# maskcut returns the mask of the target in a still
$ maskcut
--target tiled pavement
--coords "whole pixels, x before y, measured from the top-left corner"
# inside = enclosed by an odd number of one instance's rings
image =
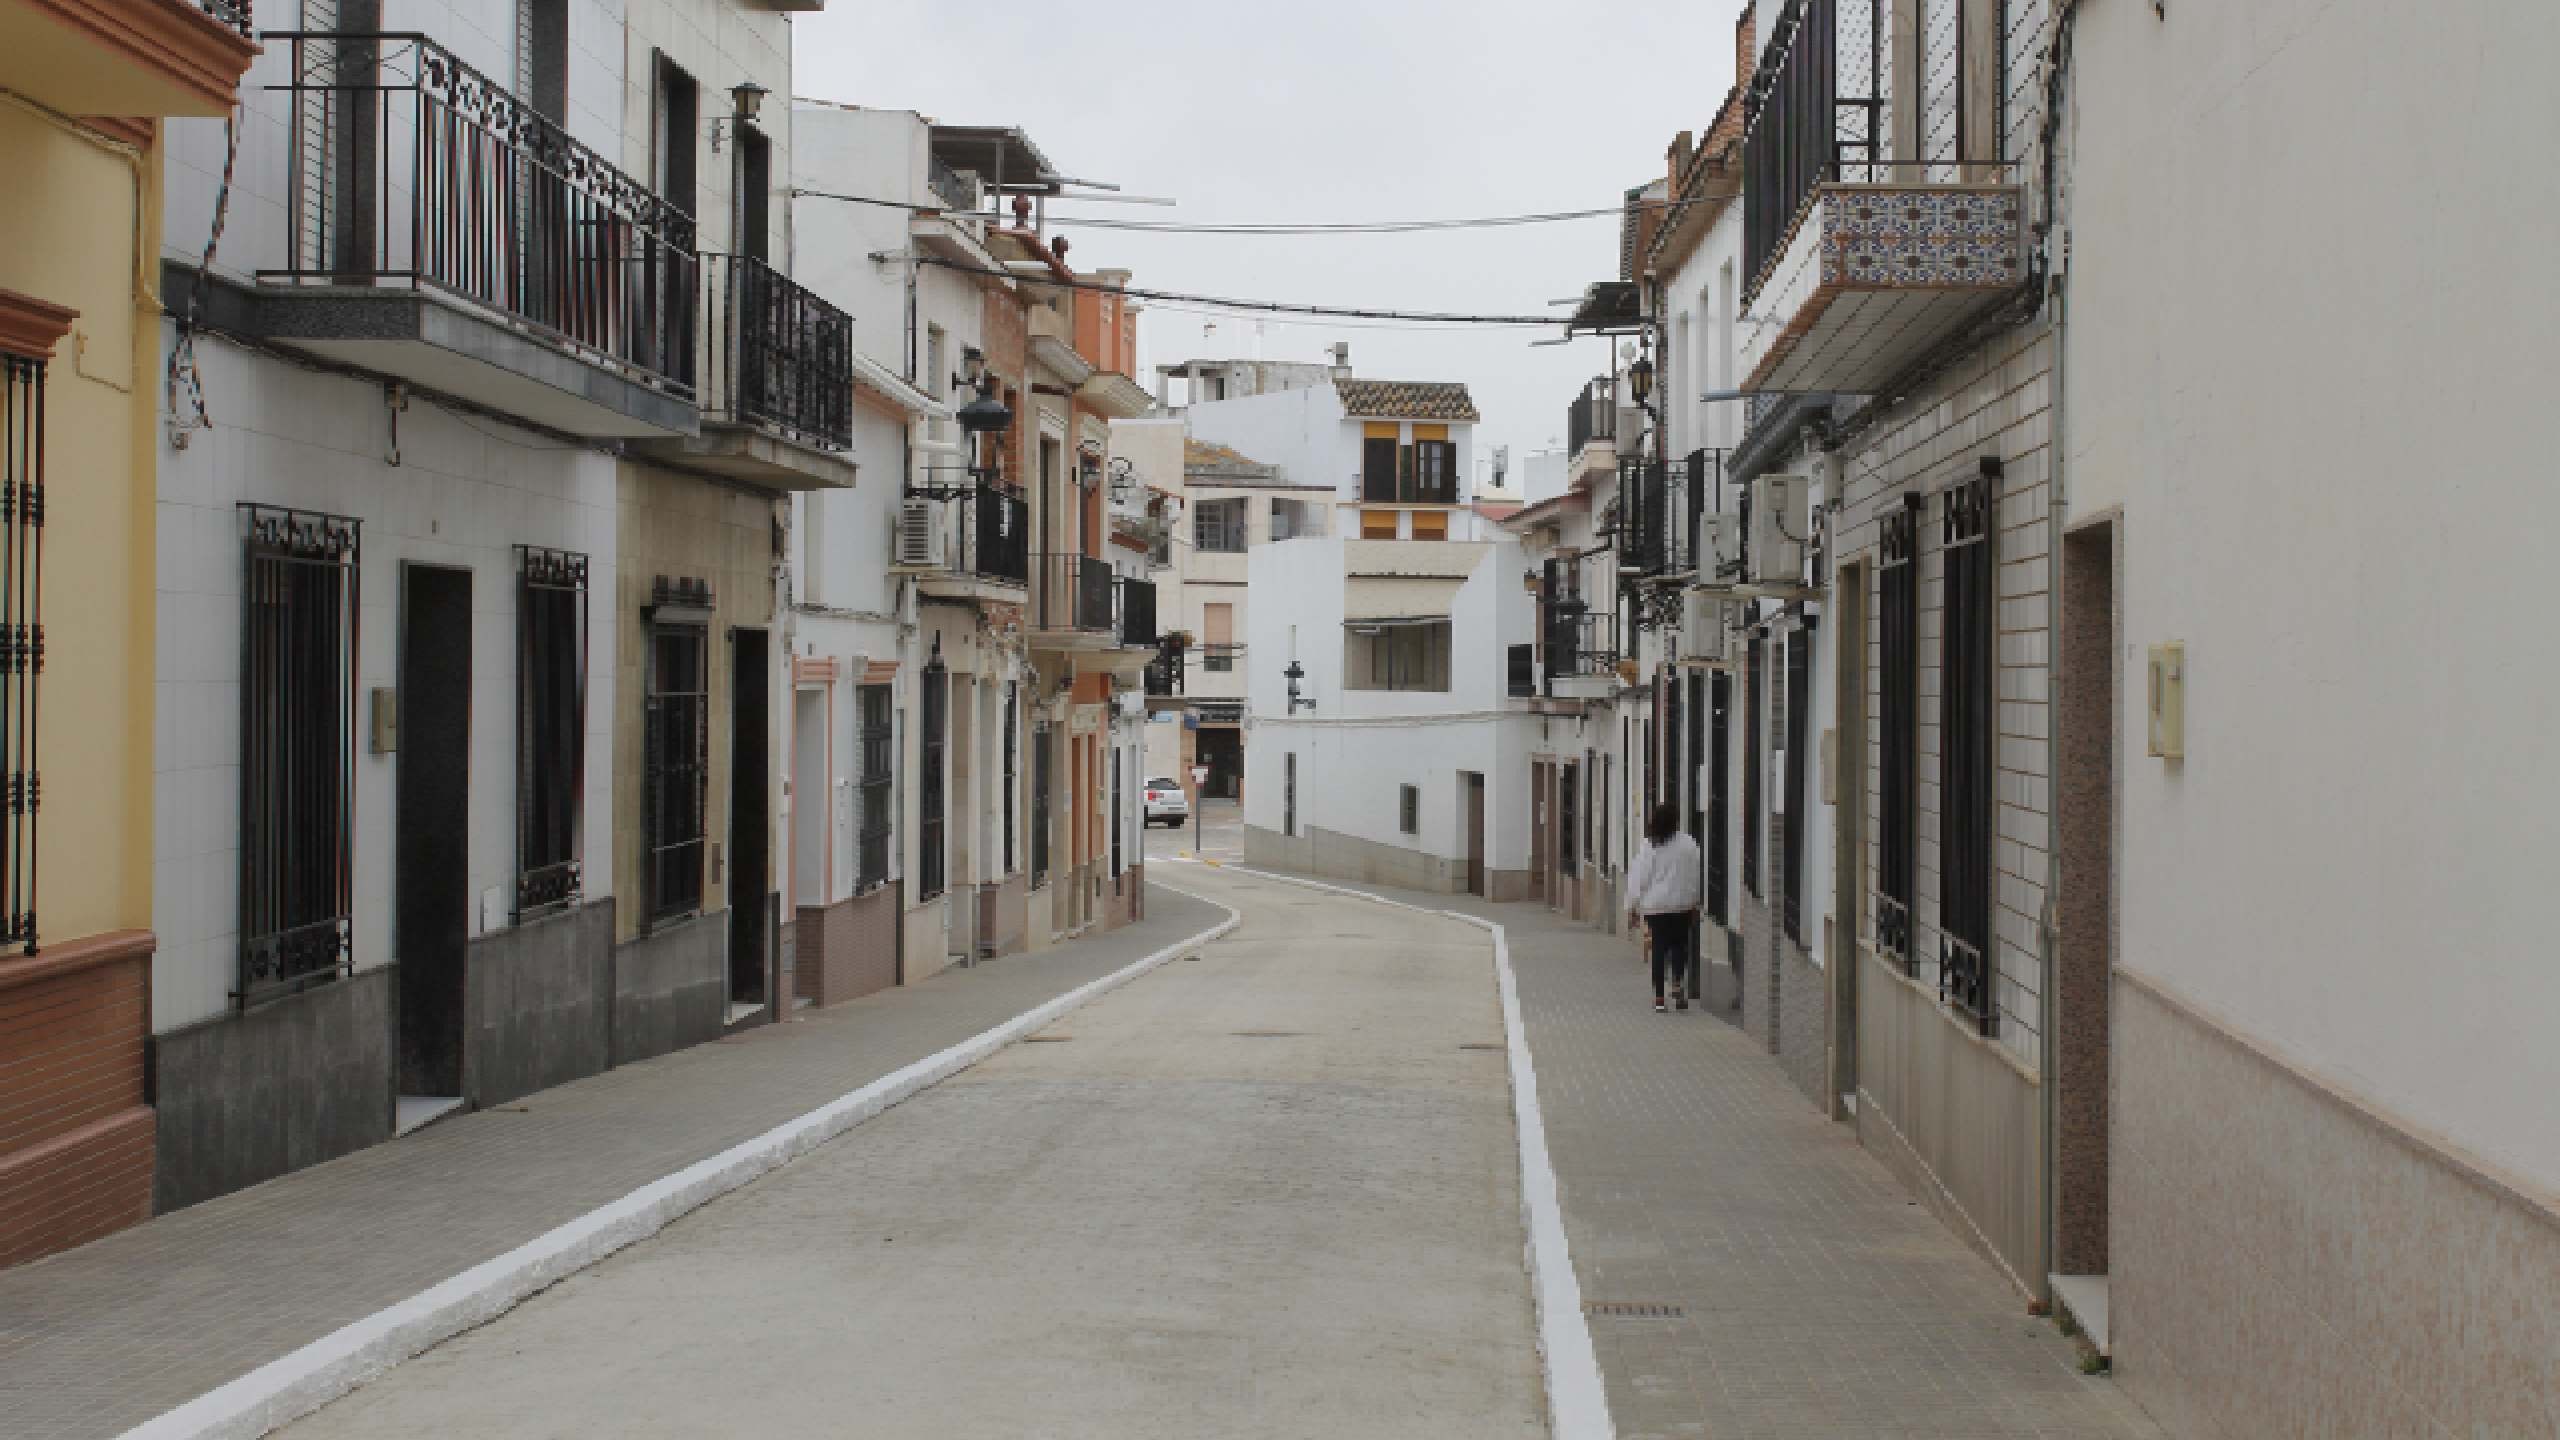
[[[1221,912],[1154,887],[1146,921],[1091,940],[969,969],[559,1087],[158,1219],[60,1256],[0,1273],[0,1434],[11,1440],[87,1440],[121,1431],[653,1180],[713,1154],[1214,924]]]
[[[1980,1437],[2155,1437],[2162,1433],[2109,1379],[2079,1374],[2074,1348],[1923,1207],[1845,1129],[1821,1118],[1769,1055],[1735,1027],[1702,1010],[1654,1015],[1642,962],[1628,940],[1565,922],[1540,907],[1378,889],[1389,898],[1481,914],[1505,925],[1575,1265],[1585,1301],[1680,1306],[1678,1318],[1590,1318],[1620,1440],[1666,1437],[1940,1440]]]

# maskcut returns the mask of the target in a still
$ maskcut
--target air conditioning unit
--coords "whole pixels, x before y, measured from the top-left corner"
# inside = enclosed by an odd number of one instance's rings
[[[1730,512],[1710,512],[1699,517],[1700,528],[1698,561],[1700,578],[1710,584],[1730,584],[1740,576],[1739,518]]]
[[[1751,584],[1796,586],[1803,583],[1807,541],[1810,537],[1810,478],[1800,474],[1765,475],[1753,482],[1749,543]]]
[[[899,509],[895,547],[896,565],[906,568],[927,569],[947,568],[948,526],[946,507],[942,502],[928,498],[916,497],[903,500]]]
[[[1685,592],[1680,644],[1683,658],[1695,661],[1722,662],[1727,658],[1728,601],[1703,591],[1694,589]]]

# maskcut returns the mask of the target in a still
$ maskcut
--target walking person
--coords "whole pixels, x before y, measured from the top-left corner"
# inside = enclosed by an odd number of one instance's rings
[[[1701,895],[1701,858],[1697,842],[1679,829],[1676,808],[1662,803],[1651,812],[1645,844],[1630,869],[1627,882],[1629,927],[1642,923],[1649,939],[1655,1012],[1665,1012],[1666,968],[1670,979],[1669,994],[1680,1010],[1689,1008],[1691,939]]]

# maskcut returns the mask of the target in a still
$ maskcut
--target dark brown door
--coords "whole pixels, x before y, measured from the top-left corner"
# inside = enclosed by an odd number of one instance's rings
[[[1484,778],[1481,774],[1467,773],[1462,776],[1465,789],[1466,817],[1465,831],[1467,883],[1468,893],[1481,898],[1487,896],[1485,865],[1485,807]]]

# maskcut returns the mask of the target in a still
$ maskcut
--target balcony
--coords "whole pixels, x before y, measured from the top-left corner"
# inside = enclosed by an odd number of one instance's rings
[[[979,187],[974,177],[963,175],[938,156],[928,156],[927,188],[932,195],[951,211],[965,213],[977,211],[980,205]]]
[[[1152,581],[1122,576],[1118,581],[1119,595],[1119,628],[1120,644],[1127,648],[1151,649],[1157,647],[1159,639],[1156,610],[1157,588]]]
[[[786,491],[852,487],[856,470],[848,454],[852,438],[852,324],[849,315],[758,258],[740,255],[701,255],[704,327],[701,435],[646,442],[647,453],[764,488]]]
[[[222,116],[231,112],[242,77],[256,55],[249,0],[24,0],[0,8],[0,86],[66,114],[113,117]]]
[[[1161,637],[1157,656],[1146,665],[1143,679],[1145,695],[1149,697],[1181,697],[1185,692],[1186,655],[1183,647],[1175,643],[1179,636]]]
[[[1052,648],[1116,648],[1119,643],[1115,615],[1115,577],[1105,559],[1069,553],[1047,553],[1030,556],[1030,627]]]
[[[1720,471],[1719,457],[1701,449],[1674,462],[1622,462],[1619,494],[1625,534],[1623,571],[1636,579],[1683,582],[1698,569],[1699,517],[1712,507]]]
[[[422,35],[293,32],[267,37],[291,47],[287,265],[263,272],[250,326],[255,337],[447,393],[575,436],[644,439],[695,434],[701,275],[693,219]],[[730,313],[732,327],[752,327],[776,318]]]
[[[1802,0],[1787,11],[1753,80],[1745,142],[1745,311],[1768,322],[1745,328],[1739,351],[1745,390],[1768,393],[1874,394],[2013,294],[2026,276],[2025,202],[2014,165],[1962,157],[1955,62],[1927,76],[1920,154],[1896,159],[1885,150],[1894,102],[1888,98],[1888,31],[1879,0]]]
[[[915,574],[924,593],[952,598],[1000,600],[1019,604],[1030,571],[1028,511],[1023,498],[1006,488],[983,485],[948,497],[911,495],[901,502],[895,569]]]
[[[1610,472],[1618,463],[1617,441],[1622,419],[1616,384],[1610,377],[1596,377],[1585,384],[1569,405],[1567,427],[1568,489],[1584,489],[1596,478]]]

